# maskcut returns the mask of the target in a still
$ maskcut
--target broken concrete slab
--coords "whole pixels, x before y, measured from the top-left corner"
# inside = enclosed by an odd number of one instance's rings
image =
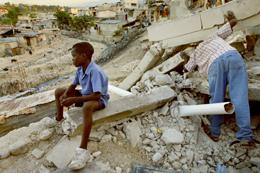
[[[224,22],[224,15],[222,11],[218,8],[211,8],[208,10],[204,11],[200,13],[201,16],[202,28],[205,29],[213,27],[217,25],[223,24]],[[215,20],[212,20],[213,19]]]
[[[160,58],[160,57],[163,52],[163,50],[159,44],[156,44],[152,45],[149,51],[147,51],[145,55],[139,64],[129,76],[127,76],[121,84],[120,82],[119,88],[121,88],[125,90],[129,90],[142,76],[144,72],[153,67]]]
[[[30,108],[34,107],[37,105],[39,105],[51,102],[54,100],[55,100],[54,94],[54,90],[49,90],[51,91],[48,91],[32,95],[25,97],[20,98],[13,100],[8,100],[0,102],[0,115],[4,115],[6,119],[7,118],[10,117],[10,116],[22,114],[31,113],[35,112],[37,110],[31,110]]]
[[[260,10],[259,8],[260,4],[260,1],[256,0],[236,0],[238,1],[233,1],[226,4],[222,6],[216,8],[212,8],[206,11],[184,18],[175,20],[167,21],[163,23],[154,24],[148,28],[148,36],[150,41],[158,41],[171,39],[185,35],[193,34],[192,38],[195,36],[198,37],[198,33],[194,35],[194,32],[199,32],[197,31],[212,29],[215,25],[224,24],[223,14],[227,14],[227,11],[233,11],[235,15],[239,21],[246,20],[259,14]],[[195,42],[193,38],[189,43]],[[217,20],[212,20],[213,16]],[[179,45],[176,42],[175,45]],[[212,16],[212,18],[210,17],[208,16]]]
[[[125,124],[125,131],[127,139],[128,139],[133,147],[137,147],[136,146],[141,144],[142,141],[140,136],[141,136],[142,133],[141,130],[139,122],[135,121],[136,122],[133,122]]]
[[[200,16],[198,13],[197,15],[193,15],[188,17],[178,19],[170,21],[153,24],[153,25],[147,28],[148,32],[148,36],[150,41],[158,41],[167,39],[190,33],[192,33],[201,30],[202,26],[201,25],[201,21]]]
[[[110,122],[133,116],[144,112],[152,110],[163,105],[167,102],[171,100],[176,97],[176,93],[170,87],[164,86],[162,87],[156,88],[150,93],[146,95],[139,95],[127,96],[120,99],[109,102],[107,108],[101,110],[94,113],[93,118],[94,124],[97,125],[103,123]],[[82,124],[83,120],[82,115],[82,111],[79,107],[74,109],[70,109],[68,113],[69,117],[67,121],[70,123],[72,128],[75,129],[72,135],[76,134],[81,133]]]
[[[81,136],[77,136],[72,138],[66,137],[68,136],[63,136],[56,146],[53,147],[46,155],[46,160],[51,163],[52,163],[59,168],[64,168],[68,165],[72,158],[76,148],[79,146],[81,140]]]
[[[184,63],[184,59],[180,56],[180,53],[177,54],[170,58],[165,61],[159,65],[154,68],[156,70],[161,73],[165,73],[164,74],[169,72],[173,70],[177,67],[183,63]]]
[[[205,39],[213,33],[217,31],[217,27],[216,27],[208,29],[202,30],[201,30],[191,33],[183,35],[176,37],[171,38],[163,40],[162,43],[162,47],[165,48],[174,47],[182,45],[196,42],[201,41]]]
[[[222,14],[227,14],[228,11],[232,11],[235,15],[238,20],[245,19],[259,13],[260,11],[260,1],[258,0],[235,0],[237,1],[232,1],[221,6],[217,7],[218,8],[224,13]]]

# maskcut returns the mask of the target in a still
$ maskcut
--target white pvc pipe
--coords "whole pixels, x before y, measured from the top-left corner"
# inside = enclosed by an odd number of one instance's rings
[[[116,94],[120,96],[127,96],[132,95],[134,94],[130,92],[122,89],[118,87],[116,87],[112,85],[109,84],[108,86],[108,90],[111,92]]]
[[[212,115],[227,114],[231,114],[233,113],[235,109],[232,103],[230,102],[225,102],[223,103],[206,104],[196,105],[183,105],[178,107],[178,112],[179,116],[183,117],[186,116],[203,115]]]

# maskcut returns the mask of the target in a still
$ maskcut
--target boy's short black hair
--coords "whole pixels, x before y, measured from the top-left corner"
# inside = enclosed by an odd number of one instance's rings
[[[87,57],[92,57],[93,53],[94,53],[94,49],[92,45],[90,43],[86,42],[82,42],[74,44],[72,48],[75,52],[75,53],[79,54],[83,54],[89,56]]]

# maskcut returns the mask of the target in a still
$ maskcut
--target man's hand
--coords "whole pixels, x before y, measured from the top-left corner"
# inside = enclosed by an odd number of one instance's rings
[[[230,24],[232,29],[237,23],[237,20],[233,12],[232,11],[228,11],[227,13],[228,14],[224,16],[228,21]]]
[[[188,62],[190,57],[189,58],[189,54],[188,56],[187,53],[182,51],[181,53],[180,51],[180,55],[183,60],[184,60],[184,64],[186,64]]]
[[[68,97],[66,98],[61,101],[61,105],[64,106],[68,107],[75,103],[76,103],[77,98],[75,97]]]

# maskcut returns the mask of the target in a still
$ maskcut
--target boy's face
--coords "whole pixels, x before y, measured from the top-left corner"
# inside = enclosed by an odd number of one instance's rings
[[[89,64],[90,62],[90,58],[87,57],[87,55],[77,53],[74,48],[73,50],[72,48],[72,50],[71,54],[73,58],[72,59],[73,63],[76,67],[85,66]]]

